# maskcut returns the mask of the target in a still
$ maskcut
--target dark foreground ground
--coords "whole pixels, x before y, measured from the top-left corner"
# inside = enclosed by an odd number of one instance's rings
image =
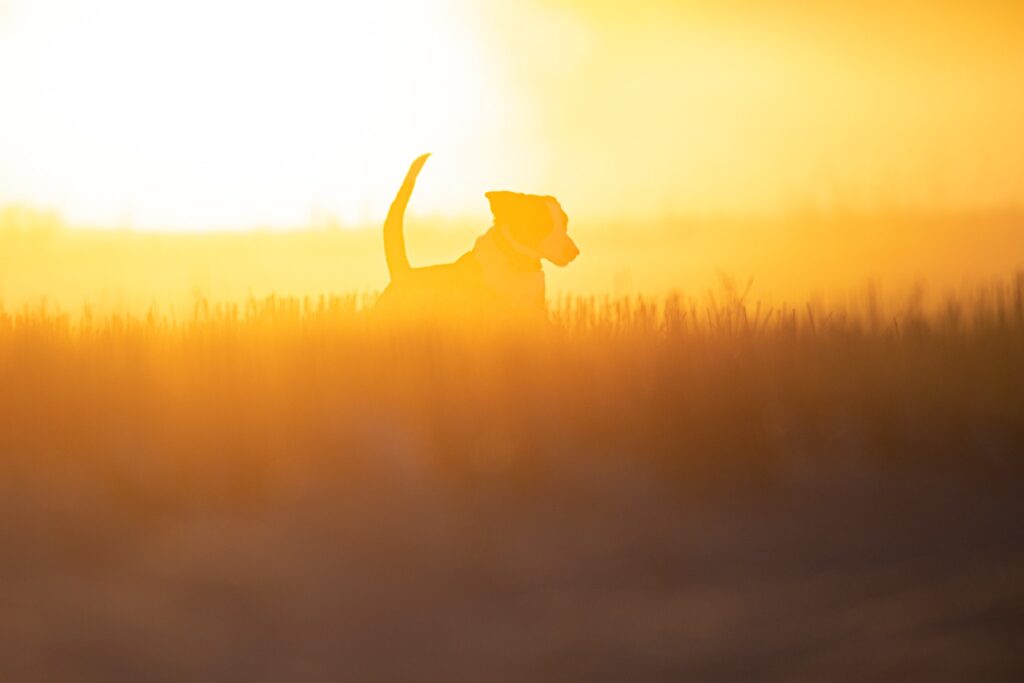
[[[196,504],[192,510],[133,519],[135,505],[73,498],[40,508],[31,491],[9,492],[4,505],[0,567],[0,679],[7,681],[234,681],[552,680],[669,681],[830,680],[1015,681],[1024,674],[1024,499],[1014,482],[935,476],[924,481],[918,472],[844,471],[810,479],[800,472],[763,490],[723,488],[693,496],[667,490],[642,471],[569,472],[544,484],[501,486],[494,477],[445,484],[391,464],[367,468],[344,485],[314,476],[272,502],[226,509]]]
[[[751,308],[740,300],[723,307],[611,303],[561,308],[561,323],[534,335],[372,327],[346,303],[273,302],[206,314],[184,323],[115,318],[74,321],[42,311],[0,315],[0,682],[103,681],[1024,681],[1024,274],[1011,283],[927,316],[910,303],[891,317],[869,300],[865,312]]]

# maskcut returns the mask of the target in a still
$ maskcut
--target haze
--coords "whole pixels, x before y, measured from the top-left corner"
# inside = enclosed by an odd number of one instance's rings
[[[506,188],[557,194],[575,219],[659,218],[667,215],[776,213],[798,207],[921,207],[930,210],[977,210],[1021,205],[1024,193],[1024,8],[1015,2],[848,3],[846,7],[750,2],[551,2],[474,4],[452,0],[371,3],[194,1],[166,3],[15,0],[0,6],[0,202],[54,208],[73,224],[183,230],[304,225],[317,214],[337,215],[345,225],[378,222],[410,158],[426,150],[435,154],[417,192],[411,213],[485,219],[484,190]]]

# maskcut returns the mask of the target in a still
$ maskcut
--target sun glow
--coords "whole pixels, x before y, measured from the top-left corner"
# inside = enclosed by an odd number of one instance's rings
[[[434,151],[410,211],[486,223],[485,191],[503,189],[557,196],[580,227],[602,221],[663,221],[669,216],[778,216],[802,210],[868,210],[984,211],[1024,205],[1023,62],[1024,13],[1019,2],[831,3],[813,8],[793,0],[765,4],[739,0],[612,2],[608,0],[247,0],[0,0],[0,207],[11,204],[55,210],[71,225],[189,230],[315,225],[337,216],[344,225],[378,225],[411,158]]]
[[[0,114],[0,152],[4,157],[3,194],[39,205],[58,207],[71,221],[180,229],[300,224],[317,208],[348,221],[372,217],[386,207],[399,171],[414,153],[441,151],[440,176],[491,131],[485,128],[495,97],[465,12],[452,0],[417,0],[258,2],[235,0],[178,0],[173,3],[143,3],[130,0],[37,3],[26,0],[12,4],[0,27],[0,85],[19,100]],[[450,204],[453,198],[434,188],[419,207]]]

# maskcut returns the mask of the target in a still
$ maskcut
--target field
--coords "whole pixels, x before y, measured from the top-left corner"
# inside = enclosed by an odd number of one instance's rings
[[[1024,585],[1024,272],[949,296],[889,298],[870,288],[839,303],[759,304],[743,284],[724,284],[707,297],[560,297],[544,330],[452,329],[380,323],[365,314],[371,295],[253,298],[232,304],[195,299],[187,313],[101,312],[26,303],[0,311],[0,678],[7,680],[1020,680]]]
[[[1022,683],[1024,670],[1024,0],[857,2],[674,0],[413,0],[258,2],[239,0],[0,0],[0,683],[785,682]]]

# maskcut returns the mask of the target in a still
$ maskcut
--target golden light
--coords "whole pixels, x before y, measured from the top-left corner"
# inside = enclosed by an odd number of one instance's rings
[[[618,221],[662,222],[673,215],[774,215],[810,208],[987,210],[1024,202],[1022,14],[1019,3],[841,3],[813,8],[797,3],[559,0],[383,0],[372,2],[317,0],[186,0],[171,3],[134,0],[0,0],[0,133],[0,201],[56,209],[70,224],[182,229],[309,225],[311,216],[334,215],[345,224],[379,225],[405,168],[421,152],[434,152],[410,211],[470,217],[474,225],[487,220],[484,191],[502,189],[557,195],[579,225]]]
[[[439,152],[435,185],[417,207],[450,206],[461,193],[445,193],[445,177],[479,141],[495,132],[487,128],[497,97],[467,12],[453,0],[378,0],[370,3],[317,0],[265,3],[242,0],[179,0],[170,4],[112,0],[87,3],[23,0],[12,3],[0,25],[0,85],[15,101],[0,114],[0,151],[4,156],[1,194],[37,205],[56,207],[73,222],[181,229],[301,224],[308,222],[311,209],[321,209],[349,222],[376,215],[387,203],[410,156],[428,150]]]

